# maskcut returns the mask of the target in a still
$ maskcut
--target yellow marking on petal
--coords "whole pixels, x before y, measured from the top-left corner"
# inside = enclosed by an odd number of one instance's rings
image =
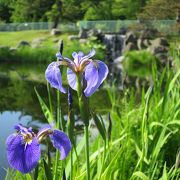
[[[22,135],[24,140],[26,144],[31,144],[33,137],[34,136],[30,133],[22,133],[21,131],[21,135]]]
[[[98,69],[98,65],[99,66],[97,62],[95,61],[93,61],[95,67]]]

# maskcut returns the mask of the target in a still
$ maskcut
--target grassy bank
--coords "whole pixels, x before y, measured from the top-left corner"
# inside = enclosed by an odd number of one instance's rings
[[[93,44],[90,40],[84,43],[80,43],[79,40],[70,40],[69,41],[68,36],[72,35],[67,33],[54,36],[50,35],[50,31],[21,31],[17,32],[1,32],[0,35],[0,61],[27,62],[51,62],[54,58],[55,60],[55,53],[58,51],[59,47],[59,41],[63,40],[65,48],[64,49],[64,56],[71,58],[71,52],[76,51],[82,51],[86,53],[87,53],[93,48],[98,49],[96,56],[97,59],[104,59],[104,53],[103,46],[98,47],[96,46],[100,43],[93,40]],[[17,45],[22,41],[27,41],[32,46],[25,46],[17,49]],[[41,42],[37,45],[33,46],[33,41],[38,41],[39,38]]]

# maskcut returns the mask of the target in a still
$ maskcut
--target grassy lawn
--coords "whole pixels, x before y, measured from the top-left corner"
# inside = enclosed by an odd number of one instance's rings
[[[25,31],[7,32],[0,32],[0,46],[8,46],[15,47],[21,40],[28,41],[30,44],[34,39],[43,38],[45,39],[42,43],[43,46],[50,46],[54,44],[53,40],[54,41],[56,39],[61,39],[66,42],[67,42],[67,38],[69,34],[66,33],[59,35],[54,36],[50,35],[50,31],[46,30],[28,30],[30,31]]]
[[[39,38],[45,37],[45,38],[50,36],[50,35],[49,31],[45,30],[38,31],[34,30],[30,30],[32,31],[24,31],[8,32],[0,32],[0,45],[7,46],[16,46],[18,42],[24,40],[30,42],[34,39]]]
[[[57,51],[58,51],[59,47],[59,40],[63,40],[64,44],[64,49],[63,53],[65,57],[67,57],[71,58],[71,53],[75,51],[75,52],[82,51],[87,54],[92,48],[96,49],[97,53],[95,57],[98,59],[104,59],[104,51],[102,48],[98,48],[99,42],[92,43],[91,44],[89,40],[87,43],[80,43],[79,40],[70,40],[69,41],[68,36],[72,35],[72,33],[65,33],[58,35],[54,36],[50,34],[50,31],[44,30],[33,30],[29,31],[25,31],[7,32],[0,32],[0,46],[3,46],[16,47],[20,41],[28,41],[30,44],[35,39],[43,38],[44,39],[38,47],[34,48],[28,47],[20,49],[19,49],[15,52],[14,53],[7,50],[1,50],[0,53],[0,60],[3,61],[9,60],[10,61],[33,61],[35,60],[41,62],[45,59],[50,59],[44,61],[51,61]]]

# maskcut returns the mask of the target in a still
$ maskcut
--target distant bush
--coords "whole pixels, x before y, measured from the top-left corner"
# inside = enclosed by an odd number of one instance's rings
[[[21,62],[48,62],[54,59],[56,50],[51,48],[43,48],[45,47],[39,48],[33,48],[27,47],[15,49],[11,49],[8,47],[3,47],[5,48],[0,48],[0,61],[4,61]]]
[[[150,75],[151,74],[152,64],[156,59],[154,55],[153,56],[150,52],[143,50],[141,51],[131,51],[126,53],[125,56],[123,63],[123,66],[126,73],[130,76],[142,77],[146,77]]]

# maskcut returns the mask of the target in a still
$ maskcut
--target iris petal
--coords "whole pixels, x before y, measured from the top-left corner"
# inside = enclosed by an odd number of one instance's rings
[[[81,60],[84,54],[83,55],[83,51],[82,53],[81,51],[77,53],[75,52],[72,53],[72,57],[74,58],[74,63],[77,65],[75,66],[79,66],[81,62]]]
[[[75,73],[70,69],[68,67],[67,72],[67,79],[69,84],[72,89],[77,90],[77,86],[76,77]]]
[[[42,137],[44,133],[45,135],[48,133],[45,133],[49,131],[53,128],[49,125],[47,125],[45,126],[39,130],[39,131],[37,135],[38,140],[42,139],[41,138],[41,135]]]
[[[32,128],[31,130],[29,129],[28,129],[20,124],[16,125],[14,127],[16,130],[21,132],[24,133],[32,132]]]
[[[66,93],[66,91],[62,84],[62,80],[60,70],[58,66],[58,63],[56,62],[51,62],[53,63],[49,64],[45,72],[45,76],[47,80],[51,85],[53,87],[59,90],[63,93]]]
[[[95,55],[96,52],[93,48],[89,53],[89,54],[83,57],[82,57],[81,61],[88,59],[89,59]]]
[[[53,146],[59,150],[61,154],[60,159],[62,160],[66,158],[69,153],[71,149],[71,143],[67,135],[61,131],[59,130],[55,130],[54,129],[53,134],[50,135],[51,141],[52,139]]]
[[[66,57],[63,57],[61,53],[59,51],[57,54],[56,52],[56,57],[61,61],[65,60],[66,61],[71,64],[73,64],[72,60]]]
[[[78,54],[75,52],[74,53],[73,51],[72,56],[74,59],[76,58]]]
[[[92,63],[90,63],[90,64],[86,66],[85,71],[85,78],[87,82],[87,86],[85,90],[84,91],[84,92],[86,96],[87,97],[92,95],[99,87],[106,78],[108,74],[109,71],[107,65],[103,62],[98,60],[94,62],[98,63],[97,64],[98,76],[97,78],[97,75],[93,75],[94,70],[95,71],[93,67],[92,68]],[[91,83],[89,82],[89,87],[88,85],[88,81],[89,81],[93,81],[88,79],[92,78],[95,79],[95,77],[98,79],[94,80],[97,83]]]
[[[95,66],[93,62],[90,63],[90,64],[86,66],[85,73],[85,79],[87,83],[87,86],[85,90],[84,91],[85,95],[87,95],[91,94],[92,88],[96,86],[97,83],[99,78],[98,74],[98,70],[96,66]]]
[[[79,66],[79,57],[77,53],[75,52],[74,53],[73,51],[72,56],[74,59],[74,63],[77,65],[75,66]]]
[[[8,161],[11,167],[25,174],[26,173],[27,173],[34,169],[37,165],[40,158],[40,147],[38,142],[36,138],[33,138],[31,142],[29,144],[25,144],[22,136],[20,135],[11,135],[6,139],[7,155]]]

